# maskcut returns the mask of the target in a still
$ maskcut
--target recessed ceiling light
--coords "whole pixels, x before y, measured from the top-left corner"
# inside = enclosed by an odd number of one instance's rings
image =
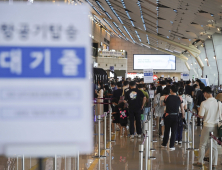
[[[221,29],[219,28],[216,29],[219,31],[221,31]]]

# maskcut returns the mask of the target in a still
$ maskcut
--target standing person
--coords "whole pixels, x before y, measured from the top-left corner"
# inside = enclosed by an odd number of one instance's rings
[[[155,115],[157,118],[157,128],[159,131],[159,133],[160,135],[160,130],[158,129],[160,129],[159,123],[160,121],[161,113],[159,112],[160,106],[160,98],[162,94],[162,90],[163,92],[162,87],[161,85],[157,87],[156,96],[155,94],[154,101]],[[161,81],[160,83],[162,83]]]
[[[167,147],[167,145],[169,137],[170,129],[171,131],[170,148],[168,148],[172,151],[175,150],[174,144],[175,142],[176,135],[178,123],[178,119],[179,107],[181,108],[183,118],[184,118],[184,114],[183,101],[181,97],[177,96],[177,92],[178,90],[177,86],[173,85],[172,85],[170,89],[170,95],[167,95],[165,98],[163,105],[167,106],[166,107],[166,111],[164,123],[165,123],[165,130],[164,135],[163,142],[161,145],[161,147]]]
[[[183,126],[183,122],[185,122],[185,120],[183,120],[182,112],[180,108],[179,110],[179,115],[178,124],[176,136],[176,140],[175,143],[183,144],[182,143],[182,138]],[[183,101],[183,106],[185,111],[187,108],[187,103],[186,99],[184,95],[184,89],[182,88],[180,88],[178,92],[179,93],[179,97],[181,97]]]
[[[129,81],[124,81],[123,88],[123,94],[124,96],[126,91],[124,90],[128,89],[127,92],[129,89]]]
[[[117,90],[116,83],[112,81],[111,84],[112,91],[113,91]]]
[[[187,86],[185,88],[185,93],[186,95],[190,95],[192,98],[194,95],[194,91],[196,90],[192,87],[194,86],[191,86],[191,81],[187,81],[186,85],[187,83]]]
[[[116,98],[118,101],[119,103],[119,100],[123,93],[122,87],[122,83],[120,82],[118,82],[117,85],[117,90],[114,90],[113,93],[113,98]]]
[[[204,122],[200,140],[199,151],[198,159],[197,163],[193,164],[195,166],[202,167],[202,163],[205,153],[205,148],[207,144],[209,137],[209,133],[212,132],[213,132],[214,136],[217,136],[217,127],[219,120],[219,114],[222,114],[222,104],[215,99],[212,94],[214,92],[210,89],[212,88],[208,86],[203,89],[203,94],[206,99],[206,100],[201,103],[200,110],[198,114],[199,116],[203,118],[204,116]],[[211,168],[215,169],[217,165],[218,156],[217,143],[214,139],[213,141],[213,163],[212,161],[213,167]]]
[[[141,111],[143,108],[146,101],[146,97],[144,96],[143,92],[137,89],[136,88],[136,83],[137,82],[133,81],[131,82],[130,83],[130,89],[125,95],[125,100],[128,102],[129,106],[129,110],[130,128],[130,138],[133,139],[134,137],[134,117],[136,120],[136,128],[138,136],[138,138],[141,138],[141,132],[142,134],[141,125]]]
[[[164,100],[166,95],[169,95],[169,90],[166,86],[163,90],[162,94],[163,92],[163,94],[160,98],[160,105],[159,112],[160,120],[160,124],[161,128],[159,128],[159,135],[162,140],[164,136],[164,127],[165,129],[164,125],[164,121],[165,109],[166,108],[163,104]]]
[[[146,98],[146,103],[144,104],[144,108],[142,112],[143,116],[143,118],[142,123],[143,121],[142,126],[142,131],[145,135],[144,130],[144,124],[147,119],[148,113],[148,104],[149,96],[147,92],[145,92],[143,88],[144,88],[144,84],[139,84],[138,87],[139,90],[141,90]]]
[[[200,88],[200,89],[197,93],[197,97],[196,95],[197,99],[197,113],[199,113],[201,103],[206,100],[205,99],[205,98],[203,94],[203,90],[205,87],[206,86],[202,83],[199,84]],[[198,116],[197,121],[197,126],[200,126],[200,119]]]
[[[97,104],[98,110],[98,114],[101,115],[102,115],[104,111],[103,110],[103,106],[104,108],[103,104],[100,104],[101,103],[105,102],[104,101],[103,99],[104,95],[103,97],[104,92],[104,88],[103,83],[100,83],[98,86],[99,91],[98,92],[97,94],[99,99],[97,99],[97,101],[99,104]]]
[[[122,103],[119,103],[118,106],[120,114],[120,118],[119,121],[121,126],[120,131],[120,138],[124,137],[123,136],[123,130],[125,130],[125,137],[127,137],[127,132],[126,125],[127,127],[127,122],[128,112],[126,107],[125,109],[125,105],[123,101]]]
[[[112,101],[113,110],[112,108],[112,113],[111,113],[113,117],[112,128],[112,134],[115,134],[115,130],[117,129],[114,128],[114,124],[118,124],[117,125],[119,124],[120,114],[118,106],[118,100],[116,99],[112,99],[111,103]]]

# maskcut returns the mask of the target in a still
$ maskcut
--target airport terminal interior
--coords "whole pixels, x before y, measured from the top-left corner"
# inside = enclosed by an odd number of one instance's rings
[[[201,170],[222,169],[222,115],[222,0],[13,0],[0,0],[0,170]]]

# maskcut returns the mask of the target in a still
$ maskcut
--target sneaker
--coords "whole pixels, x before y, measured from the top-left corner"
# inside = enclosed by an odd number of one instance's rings
[[[182,144],[182,141],[177,142],[180,144]]]
[[[134,136],[138,136],[138,134],[136,133],[134,133]]]
[[[170,151],[174,151],[175,149],[175,147],[173,147],[169,148]]]
[[[175,141],[175,144],[178,144],[178,141]]]
[[[141,135],[138,135],[138,138],[141,138]]]
[[[130,135],[130,139],[134,139],[134,135]]]
[[[167,148],[167,146],[165,146],[162,144],[161,143],[161,148]]]

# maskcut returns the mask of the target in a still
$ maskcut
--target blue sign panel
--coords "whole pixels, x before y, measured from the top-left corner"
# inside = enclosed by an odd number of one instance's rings
[[[86,78],[86,64],[85,48],[59,47],[0,47],[0,78]]]
[[[144,76],[153,76],[153,73],[144,73]]]

